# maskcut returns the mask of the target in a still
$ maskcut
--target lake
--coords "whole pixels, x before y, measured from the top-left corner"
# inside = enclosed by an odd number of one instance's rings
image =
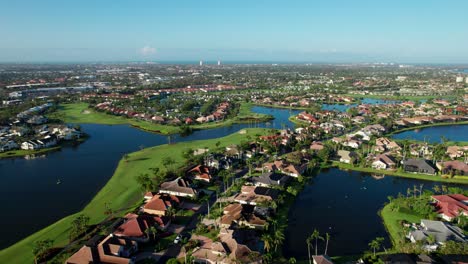
[[[238,124],[227,127],[196,131],[187,137],[182,137],[178,135],[166,136],[146,132],[124,125],[108,125],[86,124],[81,125],[82,129],[91,136],[84,143],[75,147],[63,147],[60,151],[49,153],[45,157],[27,160],[23,158],[5,159],[0,160],[0,175],[2,183],[0,189],[1,211],[7,213],[8,217],[0,217],[0,226],[9,226],[2,229],[0,235],[0,249],[6,247],[38,230],[47,226],[66,216],[74,213],[82,209],[106,183],[110,178],[124,154],[136,151],[141,148],[176,142],[208,139],[226,136],[245,128],[256,127],[280,129],[284,127],[294,128],[294,124],[288,120],[289,116],[299,112],[286,109],[275,109],[255,106],[252,110],[259,113],[273,114],[276,119],[266,123]],[[56,183],[59,178],[62,184]]]
[[[350,108],[358,106],[358,104],[322,104],[322,110],[327,110],[331,111],[336,110],[336,111],[345,112]],[[401,103],[401,101],[393,100],[375,99],[369,98],[365,98],[361,100],[361,104],[368,104],[372,105],[385,104],[394,104]]]
[[[333,168],[321,172],[316,176],[312,180],[298,196],[289,211],[289,224],[285,234],[286,238],[283,250],[286,256],[298,259],[307,259],[307,250],[306,239],[316,228],[324,238],[327,231],[331,236],[328,252],[329,256],[338,256],[359,254],[368,249],[368,243],[376,237],[385,237],[385,247],[389,248],[391,244],[378,212],[383,206],[389,196],[395,196],[399,193],[405,194],[407,189],[416,185],[424,184],[423,189],[430,189],[434,186],[433,182],[424,181],[394,177],[385,177],[379,180],[374,179],[370,174],[361,172],[348,172]],[[319,254],[323,254],[325,243],[319,242]]]
[[[413,139],[422,141],[426,140],[427,142],[436,143],[441,143],[441,137],[443,136],[451,141],[468,141],[468,125],[450,125],[448,126],[437,126],[411,130],[405,131],[391,136],[396,139]]]

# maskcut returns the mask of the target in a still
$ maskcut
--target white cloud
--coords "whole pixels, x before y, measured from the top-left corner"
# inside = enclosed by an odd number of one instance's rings
[[[145,56],[151,55],[156,53],[156,48],[146,45],[147,46],[145,46],[139,50],[140,54],[144,55]]]

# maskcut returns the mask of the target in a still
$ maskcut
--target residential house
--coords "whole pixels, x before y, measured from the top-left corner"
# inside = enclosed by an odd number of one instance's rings
[[[277,198],[279,194],[279,190],[267,188],[266,187],[246,186],[245,185],[241,187],[241,192],[234,197],[234,201],[243,204],[257,205],[258,204],[267,203],[273,201]]]
[[[326,255],[314,255],[312,256],[313,258],[313,263],[316,264],[333,264],[332,260]]]
[[[196,235],[192,235],[192,240],[198,241],[199,246],[193,249],[192,256],[194,259],[194,263],[224,264],[232,263],[236,260],[231,260],[227,257],[229,253],[228,250],[224,244],[218,241],[214,242],[213,240],[203,236]]]
[[[466,151],[468,150],[468,147],[464,146],[465,147],[453,146],[448,146],[447,149],[446,154],[452,159],[454,159],[459,158],[464,156]]]
[[[456,226],[450,224],[445,222],[422,219],[420,226],[418,226],[416,230],[411,230],[408,236],[412,243],[416,243],[418,241],[427,241],[428,236],[433,236],[435,239],[436,245],[427,245],[426,249],[431,250],[436,250],[438,246],[443,244],[448,241],[452,241],[466,243],[468,241],[462,230]]]
[[[42,144],[34,140],[29,140],[31,141],[26,141],[21,143],[21,149],[26,150],[36,150],[42,148]]]
[[[275,160],[274,162],[266,163],[263,164],[263,170],[265,170],[268,172],[273,172],[277,171],[292,177],[298,177],[298,176],[303,174],[307,168],[307,164],[305,164],[297,165],[288,163],[282,160]]]
[[[130,213],[124,217],[124,223],[117,227],[113,233],[115,236],[125,238],[139,242],[148,242],[149,238],[146,232],[147,229],[151,227],[155,227],[160,230],[164,230],[168,227],[170,223],[170,219],[166,216],[158,217],[160,216],[144,215],[138,215]]]
[[[407,159],[402,161],[403,168],[405,172],[418,173],[426,174],[430,174],[432,175],[436,173],[436,169],[431,165],[429,161],[422,159]]]
[[[436,165],[438,169],[443,173],[441,174],[450,175],[459,175],[461,176],[468,175],[468,165],[464,162],[456,160],[452,160],[454,161],[437,162]]]
[[[312,143],[310,147],[310,149],[316,152],[317,152],[323,149],[324,147],[323,143],[319,141],[316,141],[312,142]]]
[[[290,176],[286,176],[286,175],[273,172],[266,172],[259,176],[251,177],[250,180],[253,184],[255,186],[269,187],[276,186],[283,187],[291,178]]]
[[[262,259],[261,255],[259,251],[261,250],[259,240],[257,235],[254,230],[249,230],[241,229],[233,230],[222,228],[220,232],[219,238],[221,242],[227,247],[229,253],[228,257],[233,260],[237,263],[243,263],[258,264],[262,263]]]
[[[168,181],[161,184],[159,192],[161,193],[165,193],[177,196],[184,197],[196,197],[197,195],[197,190],[193,189],[190,185],[189,181],[183,178],[179,177],[171,181]]]
[[[266,220],[261,218],[254,213],[254,206],[244,204],[234,203],[230,204],[223,209],[223,215],[220,221],[221,227],[227,228],[236,227],[245,227],[263,230],[267,222]]]
[[[455,218],[461,214],[468,216],[468,197],[462,194],[451,194],[447,195],[436,195],[431,197],[435,201],[434,205],[439,216],[447,221],[451,221]]]
[[[357,153],[351,151],[343,150],[338,150],[337,155],[338,157],[340,162],[350,164],[355,162],[358,158],[358,157]]]
[[[375,157],[373,162],[372,163],[372,168],[382,170],[390,169],[394,169],[396,166],[396,162],[392,156],[384,154],[380,154]]]
[[[194,167],[187,171],[187,174],[191,177],[196,180],[202,180],[200,181],[210,182],[212,178],[210,167],[203,165],[198,165]]]
[[[167,211],[169,208],[173,208],[179,205],[181,201],[177,197],[177,196],[166,194],[157,194],[152,197],[152,199],[147,202],[143,207],[143,211],[148,214],[161,216],[165,216]]]
[[[67,264],[82,264],[97,263],[120,264],[133,264],[134,260],[131,256],[138,251],[138,246],[137,242],[128,239],[115,237],[110,235],[103,239],[99,236],[94,237],[69,258],[64,262]]]
[[[19,147],[19,145],[15,142],[12,140],[6,140],[8,141],[0,142],[0,152],[10,151],[11,150],[18,149]]]

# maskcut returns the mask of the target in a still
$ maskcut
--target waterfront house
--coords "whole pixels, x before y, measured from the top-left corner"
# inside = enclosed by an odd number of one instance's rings
[[[333,264],[332,260],[326,255],[316,255],[312,256],[313,258],[313,263],[316,264]]]
[[[420,225],[415,227],[416,229],[409,232],[408,237],[412,243],[416,243],[418,241],[427,241],[428,236],[434,236],[436,244],[432,245],[426,245],[426,249],[431,250],[437,250],[438,246],[443,244],[448,241],[452,241],[464,243],[468,242],[462,230],[456,226],[450,224],[445,222],[422,219]]]
[[[10,151],[11,150],[18,149],[19,147],[19,145],[15,142],[12,140],[7,140],[9,141],[0,142],[0,152]]]
[[[197,190],[193,189],[190,185],[189,181],[183,178],[179,177],[171,181],[168,181],[161,184],[159,192],[161,193],[165,193],[177,196],[184,197],[192,197],[192,198],[197,196]]]
[[[459,175],[461,176],[468,175],[468,165],[464,162],[456,160],[452,160],[454,161],[437,162],[436,165],[438,169],[443,173],[441,174],[450,175]]]
[[[283,174],[271,172],[266,172],[259,176],[257,176],[250,178],[250,180],[254,186],[258,186],[267,187],[277,186],[284,187],[287,182],[292,178]]]
[[[120,238],[110,235],[102,239],[102,236],[95,236],[69,258],[64,262],[67,264],[82,264],[97,263],[120,264],[132,264],[134,262],[131,256],[138,251],[138,246],[137,242],[123,238]]]
[[[396,162],[392,156],[385,154],[380,154],[375,157],[373,162],[372,163],[372,168],[381,170],[390,169],[394,169],[396,166]]]
[[[42,148],[42,144],[34,140],[29,140],[31,141],[26,141],[21,143],[21,149],[26,150],[36,150]]]
[[[426,174],[430,174],[432,175],[436,173],[436,169],[431,165],[429,161],[422,159],[407,159],[402,161],[403,168],[405,172],[418,173]]]
[[[440,217],[448,221],[451,221],[455,218],[461,214],[468,216],[468,197],[462,194],[451,194],[447,195],[436,195],[431,197],[434,201],[434,205],[439,216]]]

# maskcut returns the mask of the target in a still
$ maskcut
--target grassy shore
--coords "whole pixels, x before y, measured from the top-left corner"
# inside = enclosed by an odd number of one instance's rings
[[[71,223],[76,216],[81,213],[90,217],[90,224],[96,224],[104,220],[106,216],[104,213],[108,204],[117,215],[122,215],[127,211],[135,207],[142,199],[143,194],[138,185],[135,178],[142,173],[151,173],[149,168],[158,167],[162,167],[162,158],[171,156],[175,161],[177,166],[182,165],[185,161],[182,155],[184,150],[191,148],[194,149],[202,147],[215,148],[218,141],[221,147],[233,144],[238,144],[248,136],[254,137],[257,134],[267,134],[267,129],[246,129],[246,134],[235,133],[225,137],[207,140],[178,143],[169,145],[162,145],[145,149],[130,154],[126,160],[121,160],[111,179],[107,183],[96,195],[86,207],[81,211],[66,217],[51,225],[33,234],[11,246],[5,249],[0,251],[0,260],[7,260],[11,263],[33,263],[32,247],[35,241],[46,239],[53,239],[55,247],[64,247],[68,242],[68,236],[70,229]]]
[[[438,175],[433,175],[417,174],[395,171],[379,170],[371,168],[366,168],[338,162],[333,162],[333,165],[341,169],[348,170],[359,171],[378,174],[380,175],[383,174],[385,175],[406,178],[410,178],[414,179],[431,181],[451,183],[468,184],[468,177],[464,176],[456,176],[452,178],[443,178]]]
[[[36,155],[45,154],[52,151],[56,151],[61,149],[61,146],[57,146],[55,147],[42,149],[34,150],[13,150],[5,152],[0,153],[0,159],[6,158],[21,157],[29,155]]]
[[[106,124],[110,125],[127,124],[142,130],[166,135],[179,133],[181,129],[177,126],[174,126],[161,124],[157,124],[145,121],[127,118],[120,116],[116,116],[100,112],[88,107],[87,103],[60,104],[60,109],[56,112],[49,115],[49,118],[60,119],[67,123],[86,124]],[[227,126],[237,123],[264,122],[274,118],[270,115],[260,114],[251,112],[252,105],[248,103],[242,103],[237,117],[219,122],[212,122],[204,124],[198,124],[191,126],[194,130],[208,129]]]
[[[393,209],[391,204],[386,204],[383,208],[379,213],[383,221],[385,227],[390,236],[393,245],[395,246],[399,244],[404,236],[400,222],[403,220],[413,223],[420,223],[421,217],[415,214],[406,208],[397,208]]]

